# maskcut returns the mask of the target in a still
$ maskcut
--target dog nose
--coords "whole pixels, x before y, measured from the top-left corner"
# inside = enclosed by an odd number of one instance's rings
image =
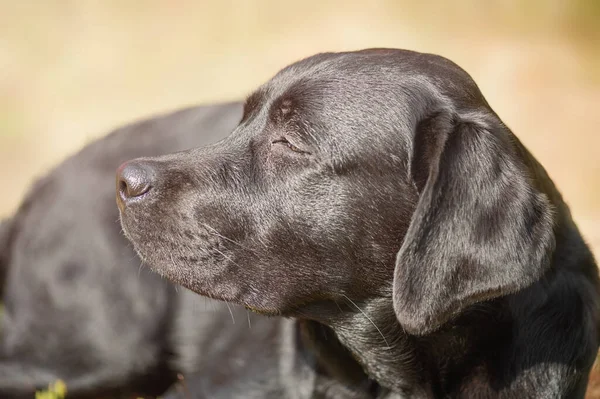
[[[117,171],[117,186],[118,196],[120,200],[125,201],[141,196],[149,192],[152,187],[152,180],[153,172],[150,166],[136,161],[130,161],[121,165]]]

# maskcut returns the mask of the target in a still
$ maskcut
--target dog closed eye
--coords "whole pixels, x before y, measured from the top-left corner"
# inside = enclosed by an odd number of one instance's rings
[[[299,147],[291,143],[288,139],[284,137],[279,137],[281,138],[276,139],[271,142],[272,145],[282,145],[294,152],[304,154],[310,154],[310,152],[299,148]]]

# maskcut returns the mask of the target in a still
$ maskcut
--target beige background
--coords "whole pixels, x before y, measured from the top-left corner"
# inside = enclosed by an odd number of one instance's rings
[[[317,52],[372,47],[398,47],[438,53],[452,59],[471,73],[496,111],[546,167],[566,197],[583,232],[598,254],[600,241],[600,0],[449,1],[268,1],[87,1],[24,1],[0,0],[0,217],[12,214],[32,180],[94,138],[102,135],[122,123],[191,104],[242,98],[286,64]]]

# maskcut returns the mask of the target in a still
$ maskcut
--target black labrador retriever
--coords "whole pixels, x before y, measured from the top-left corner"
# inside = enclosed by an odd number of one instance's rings
[[[177,293],[172,284],[140,267],[140,260],[122,234],[114,199],[114,171],[123,162],[134,157],[158,155],[211,143],[228,136],[242,117],[242,103],[191,108],[131,124],[91,144],[64,162],[35,184],[15,215],[0,226],[0,280],[4,289],[4,308],[0,345],[0,398],[33,397],[34,390],[44,388],[59,378],[67,382],[69,398],[112,396],[120,394],[158,395],[176,380],[176,373],[195,370],[197,354],[203,350],[197,330],[206,314],[224,314],[223,323],[232,323],[230,314],[225,305],[217,306],[181,288]],[[247,326],[245,313],[239,316],[241,326]]]
[[[435,55],[388,49],[374,49],[356,52],[319,54],[287,67],[247,99],[241,123],[227,139],[207,147],[154,158],[142,158],[120,166],[117,177],[117,198],[123,229],[142,259],[157,273],[201,295],[238,304],[261,314],[286,317],[279,322],[278,346],[296,349],[276,365],[260,356],[261,345],[252,341],[226,348],[208,360],[198,378],[198,397],[223,398],[287,397],[511,398],[583,398],[588,374],[598,348],[599,284],[596,263],[573,221],[568,208],[545,171],[492,110],[469,75],[454,63]],[[230,376],[240,372],[243,383]]]

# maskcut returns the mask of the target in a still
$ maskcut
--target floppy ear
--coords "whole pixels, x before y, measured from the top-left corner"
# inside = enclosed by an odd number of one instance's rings
[[[418,335],[430,333],[472,304],[515,292],[535,282],[549,267],[551,253],[554,247],[553,214],[548,198],[533,186],[523,157],[525,152],[511,132],[494,117],[490,116],[490,121],[478,120],[462,120],[445,110],[418,124],[410,164],[410,174],[419,192],[420,197],[402,246],[397,256],[393,284],[394,309],[399,322],[408,333]]]

